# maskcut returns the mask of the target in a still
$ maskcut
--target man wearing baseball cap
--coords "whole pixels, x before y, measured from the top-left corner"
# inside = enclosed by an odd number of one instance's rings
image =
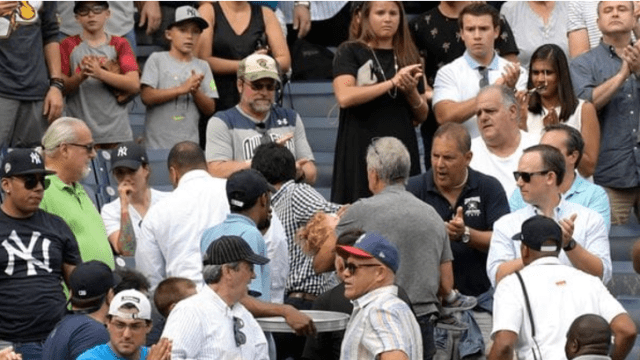
[[[224,236],[212,242],[205,252],[203,263],[203,276],[206,284],[199,293],[179,302],[170,313],[165,326],[163,336],[173,341],[172,359],[196,359],[203,360],[224,359],[269,360],[267,341],[263,332],[256,320],[239,301],[247,296],[249,283],[255,277],[254,266],[267,264],[270,260],[255,253],[247,242],[238,236]]]
[[[45,169],[43,159],[37,151],[30,149],[14,149],[5,156],[0,167],[1,186],[4,194],[4,200],[0,206],[0,237],[2,244],[0,248],[0,284],[3,294],[0,298],[0,349],[13,345],[16,352],[22,354],[24,359],[41,358],[42,344],[48,335],[65,313],[66,298],[61,285],[61,279],[68,283],[69,277],[76,265],[82,261],[75,237],[64,220],[39,208],[48,181],[44,176],[53,172]]]
[[[524,265],[523,269],[507,276],[498,283],[494,297],[493,329],[491,336],[494,341],[488,359],[510,359],[515,349],[518,359],[565,359],[564,351],[566,336],[571,324],[578,316],[589,313],[600,315],[609,323],[614,336],[614,349],[611,359],[624,359],[632,349],[637,331],[634,323],[622,306],[610,293],[599,278],[562,263],[558,258],[563,242],[562,228],[553,219],[539,214],[528,219],[522,224],[521,232],[513,236],[513,240],[521,241],[520,249]]]
[[[110,337],[109,342],[89,349],[76,359],[81,360],[109,360],[113,359],[132,360],[164,360],[169,359],[170,347],[170,342],[163,339],[156,345],[151,350],[145,346],[146,336],[151,329],[151,305],[149,299],[143,294],[136,290],[124,290],[115,295],[109,307],[107,318],[107,327]]]
[[[124,142],[111,151],[112,172],[118,183],[119,198],[103,206],[101,210],[101,216],[104,222],[108,237],[116,253],[126,256],[134,256],[136,240],[139,236],[143,219],[150,207],[168,195],[168,192],[162,192],[151,188],[149,184],[150,172],[149,162],[146,150],[143,146],[134,142]]]
[[[210,119],[207,127],[205,152],[209,170],[213,176],[227,178],[236,171],[250,168],[255,149],[264,142],[275,142],[287,147],[293,153],[296,160],[297,173],[296,180],[314,185],[317,174],[313,154],[309,145],[301,118],[295,111],[274,105],[275,92],[280,83],[280,78],[276,61],[269,55],[253,54],[240,61],[237,76],[237,85],[240,96],[240,102],[237,106],[217,113]]]
[[[94,260],[78,265],[70,277],[69,282],[72,309],[72,313],[64,317],[48,337],[43,348],[43,359],[74,360],[85,351],[98,345],[103,344],[109,341],[109,334],[105,326],[109,306],[114,296],[114,288],[118,280],[110,268],[105,264],[99,261]]]
[[[345,266],[343,271],[345,291],[345,296],[353,302],[354,308],[343,339],[340,358],[343,360],[367,358],[372,359],[399,359],[418,360],[423,359],[423,349],[420,328],[414,315],[408,305],[397,296],[398,288],[394,285],[395,275],[400,263],[400,258],[396,247],[379,234],[370,232],[362,235],[353,246],[337,246],[336,251],[344,260]]]

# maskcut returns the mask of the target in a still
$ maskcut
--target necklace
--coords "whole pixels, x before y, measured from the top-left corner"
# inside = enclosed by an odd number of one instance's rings
[[[466,183],[468,178],[468,169],[467,167],[464,180],[458,185],[451,188],[456,189],[463,187]]]
[[[384,73],[384,69],[382,68],[373,48],[369,47],[371,51],[384,80],[384,81],[388,81]],[[397,96],[397,87],[394,86],[393,94],[390,89],[387,92],[389,96],[394,100]],[[398,72],[398,67],[397,58],[394,50],[394,71],[395,69],[394,77]]]

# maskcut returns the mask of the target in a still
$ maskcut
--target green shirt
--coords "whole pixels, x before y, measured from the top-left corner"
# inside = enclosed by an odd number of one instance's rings
[[[62,217],[70,227],[76,238],[83,261],[97,260],[103,262],[113,269],[115,266],[113,253],[107,237],[105,226],[98,211],[81,184],[75,182],[73,186],[67,185],[55,175],[50,175],[46,177],[50,182],[49,186],[45,192],[40,207],[48,212]]]

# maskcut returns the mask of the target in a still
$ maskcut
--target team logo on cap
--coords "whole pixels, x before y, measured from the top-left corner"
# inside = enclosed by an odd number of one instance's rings
[[[41,164],[41,160],[39,155],[37,153],[33,152],[30,154],[31,162],[34,164]]]
[[[198,16],[194,8],[190,7],[188,8],[187,9],[187,15],[191,17],[196,17]]]
[[[6,174],[8,174],[9,173],[11,169],[11,165],[10,163],[6,163],[5,166],[5,168],[4,169]]]
[[[258,65],[266,69],[268,68],[266,59],[258,59],[257,62]]]
[[[128,150],[126,146],[123,146],[119,148],[117,153],[117,157],[120,157],[127,156],[127,152]]]

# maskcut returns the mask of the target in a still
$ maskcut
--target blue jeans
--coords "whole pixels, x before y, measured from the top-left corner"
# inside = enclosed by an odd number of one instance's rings
[[[31,342],[25,343],[11,342],[0,340],[0,350],[1,350],[10,346],[13,346],[15,353],[22,355],[22,360],[41,360],[44,341],[40,342]]]
[[[431,313],[426,315],[416,316],[416,318],[418,323],[421,331],[423,347],[423,360],[432,360],[433,357],[436,351],[434,340],[434,326]]]

